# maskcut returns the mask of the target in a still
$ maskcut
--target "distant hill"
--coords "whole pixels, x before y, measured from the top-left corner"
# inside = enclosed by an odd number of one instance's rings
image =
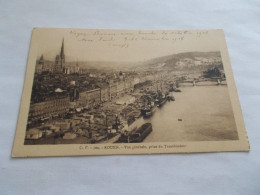
[[[147,61],[143,64],[143,68],[149,69],[166,70],[190,70],[199,69],[203,70],[212,66],[216,66],[223,69],[222,64],[221,56],[220,52],[216,51],[217,52],[189,52],[174,54],[157,58],[152,59]]]

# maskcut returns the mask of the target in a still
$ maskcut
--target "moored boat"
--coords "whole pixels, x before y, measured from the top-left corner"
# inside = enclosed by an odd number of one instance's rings
[[[166,98],[162,98],[159,102],[157,106],[160,107],[165,103],[166,103],[167,98],[166,100]]]
[[[147,117],[148,117],[152,116],[154,111],[156,107],[155,106],[151,106],[151,105],[143,109],[141,109],[142,116],[146,118]]]
[[[175,100],[174,96],[170,95],[168,95],[167,98],[168,101],[175,101]]]
[[[150,123],[146,123],[144,124],[139,128],[129,133],[122,134],[118,141],[120,142],[127,143],[135,143],[142,142],[152,131],[152,124]]]

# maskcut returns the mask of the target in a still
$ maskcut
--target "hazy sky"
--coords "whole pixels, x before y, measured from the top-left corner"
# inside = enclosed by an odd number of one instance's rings
[[[224,40],[222,31],[218,30],[212,31],[203,30],[197,31],[187,31],[183,30],[177,31],[154,31],[150,30],[134,31],[96,30],[68,29],[45,29],[37,28],[33,33],[33,38],[32,42],[35,44],[37,59],[42,53],[45,59],[54,60],[55,56],[59,54],[63,37],[64,39],[64,49],[67,61],[141,61],[153,58],[182,52],[195,51],[216,51],[220,50],[220,46]]]

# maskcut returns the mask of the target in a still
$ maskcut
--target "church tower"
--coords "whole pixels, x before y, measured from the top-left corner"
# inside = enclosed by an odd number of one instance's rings
[[[42,54],[39,60],[38,60],[36,64],[36,68],[35,72],[38,73],[43,73],[41,72],[45,71],[44,64],[44,59]]]
[[[64,39],[63,37],[62,44],[62,45],[60,53],[61,67],[62,68],[63,68],[65,64],[65,60],[64,47]]]
[[[65,61],[64,46],[64,39],[63,37],[62,44],[60,52],[60,55],[57,55],[55,59],[55,72],[62,72],[65,65]]]

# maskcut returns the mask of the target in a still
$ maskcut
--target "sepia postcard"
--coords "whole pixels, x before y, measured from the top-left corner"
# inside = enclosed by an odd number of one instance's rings
[[[23,92],[12,153],[12,157],[33,157],[56,156],[134,154],[175,153],[238,151],[249,151],[250,147],[232,72],[223,30],[118,30],[34,28],[32,35]]]

